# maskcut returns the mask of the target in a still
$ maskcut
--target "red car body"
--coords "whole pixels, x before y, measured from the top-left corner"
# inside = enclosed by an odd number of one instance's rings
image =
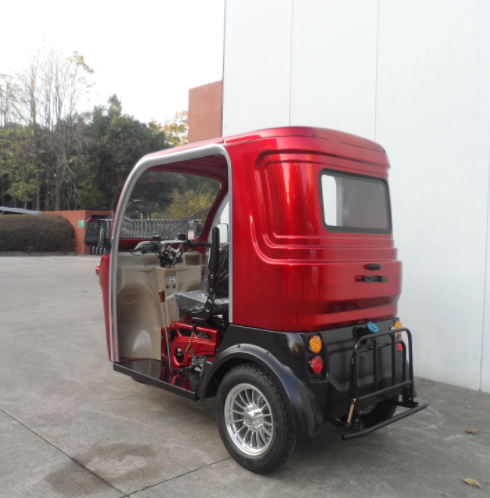
[[[111,253],[103,256],[98,271],[102,287],[109,356],[115,369],[136,379],[200,401],[219,392],[219,385],[226,373],[244,362],[258,366],[270,375],[288,401],[298,435],[315,436],[324,420],[347,420],[347,427],[371,403],[393,402],[401,395],[400,405],[410,409],[369,429],[352,434],[348,438],[377,429],[427,407],[416,403],[413,375],[411,333],[400,325],[397,318],[397,304],[401,291],[401,266],[393,240],[388,181],[389,162],[384,149],[376,143],[341,132],[312,127],[285,127],[258,131],[167,150],[146,156],[137,164],[128,179],[120,199],[113,227]],[[118,319],[118,255],[132,250],[142,239],[119,238],[125,208],[138,176],[145,171],[183,172],[219,180],[221,188],[209,212],[200,240],[210,241],[213,224],[221,205],[228,200],[230,208],[229,282],[229,321],[223,330],[209,330],[212,340],[204,339],[195,344],[207,360],[198,378],[183,380],[172,352],[185,349],[187,367],[191,362],[186,334],[194,328],[191,323],[167,323],[177,336],[168,350],[162,341],[161,359],[144,358],[121,351]],[[325,175],[375,183],[385,192],[384,205],[376,201],[383,209],[381,225],[374,227],[354,228],[329,222],[331,216],[322,191],[329,184],[322,182]],[[310,342],[314,336],[322,344],[320,352],[312,350]],[[333,202],[342,204],[345,193]],[[366,196],[361,202],[372,202]]]
[[[397,312],[397,302],[401,292],[401,264],[398,260],[392,234],[352,233],[331,233],[324,228],[318,178],[321,170],[326,168],[384,179],[388,178],[389,162],[384,149],[376,143],[346,133],[318,128],[286,127],[259,131],[166,150],[152,155],[161,157],[207,144],[221,144],[228,153],[232,164],[233,201],[233,322],[258,328],[290,332],[321,330],[351,323],[395,317]],[[109,335],[108,314],[108,254],[102,258],[100,276],[104,297],[107,330]],[[387,285],[367,285],[355,278],[370,273],[388,276]],[[368,273],[365,264],[382,263],[382,271]],[[121,248],[130,249],[139,241],[120,241]],[[227,181],[215,167],[214,177]],[[201,238],[206,240],[210,231],[207,225]],[[225,186],[219,197],[225,196],[229,190]]]

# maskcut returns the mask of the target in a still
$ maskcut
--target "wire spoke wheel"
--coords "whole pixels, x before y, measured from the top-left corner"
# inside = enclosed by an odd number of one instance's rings
[[[235,445],[245,454],[251,456],[259,456],[266,452],[271,444],[274,433],[273,417],[271,408],[267,400],[261,391],[254,386],[250,384],[241,383],[233,387],[228,394],[225,403],[224,411],[226,427],[231,438]]]

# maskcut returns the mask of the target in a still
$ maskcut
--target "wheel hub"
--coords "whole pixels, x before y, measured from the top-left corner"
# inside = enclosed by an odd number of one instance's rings
[[[254,405],[249,405],[243,415],[244,420],[244,424],[251,430],[255,432],[260,429],[263,425],[264,420],[264,416],[261,409],[257,405],[253,404]]]
[[[228,432],[234,444],[244,453],[251,456],[257,456],[263,454],[270,446],[274,432],[272,410],[267,400],[261,391],[251,384],[239,384],[230,390],[225,401],[225,419]]]

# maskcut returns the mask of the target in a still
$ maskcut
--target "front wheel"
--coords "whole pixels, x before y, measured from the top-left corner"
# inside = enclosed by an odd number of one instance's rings
[[[229,371],[221,382],[217,395],[217,416],[219,433],[224,444],[231,456],[243,467],[253,472],[262,474],[275,471],[285,464],[293,452],[296,440],[296,436],[290,411],[274,380],[261,368],[251,363],[247,363],[238,366]]]

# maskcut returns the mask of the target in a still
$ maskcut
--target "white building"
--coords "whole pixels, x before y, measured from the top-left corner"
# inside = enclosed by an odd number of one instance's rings
[[[269,127],[293,125],[309,125],[346,131],[378,142],[386,149],[392,166],[390,177],[395,241],[403,266],[403,291],[399,306],[399,317],[415,334],[416,373],[425,378],[490,393],[490,62],[490,0],[227,0],[225,18],[223,134],[227,135]]]

